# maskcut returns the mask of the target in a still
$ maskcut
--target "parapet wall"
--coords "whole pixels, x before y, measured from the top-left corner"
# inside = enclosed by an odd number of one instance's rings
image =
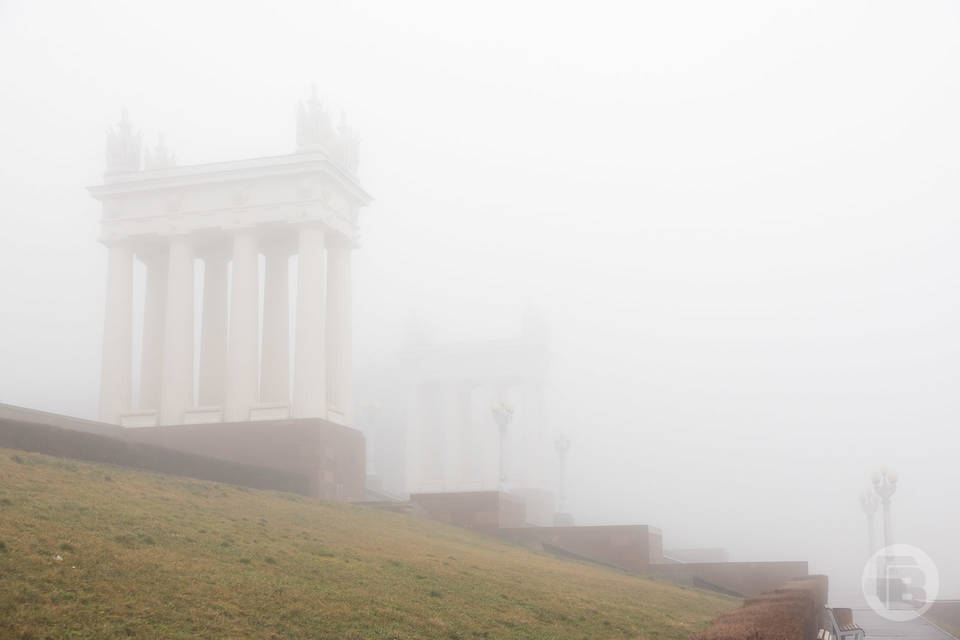
[[[807,562],[715,562],[664,564],[661,530],[645,525],[568,526],[531,526],[522,497],[495,491],[472,492],[421,493],[411,495],[410,500],[432,519],[498,536],[518,544],[537,544],[547,551],[638,573],[650,574],[674,581],[739,597],[749,597],[774,589],[788,580],[809,575]]]
[[[547,549],[628,571],[645,573],[651,565],[651,554],[659,553],[660,531],[645,525],[612,525],[608,526],[537,527],[515,528],[500,528],[500,536],[516,543],[537,542]]]
[[[523,500],[498,491],[478,491],[474,492],[439,493],[419,493],[410,495],[410,501],[423,509],[431,519],[483,532],[489,535],[495,535],[503,527],[523,527],[526,522],[526,508]]]
[[[310,484],[310,496],[331,500],[362,500],[364,495],[365,473],[365,443],[362,432],[320,419],[288,419],[250,422],[195,424],[122,429],[127,440],[243,463],[287,470],[306,476]]]
[[[77,431],[114,437],[118,437],[122,430],[118,426],[97,421],[83,419],[6,404],[0,404],[0,423],[7,421],[50,426]]]
[[[725,613],[711,621],[705,629],[691,635],[690,640],[739,640],[760,638],[764,640],[811,640],[817,636],[828,594],[827,576],[815,575],[788,581],[779,588],[755,597],[747,599],[741,609]]]
[[[749,597],[773,590],[790,580],[807,576],[809,572],[807,561],[794,562],[728,562],[665,564],[651,565],[649,573],[680,582],[686,582],[698,587],[711,589],[742,597]]]
[[[252,487],[295,492],[324,499],[343,500],[363,500],[365,479],[365,440],[359,431],[320,419],[272,420],[252,422],[200,424],[136,428],[128,428],[0,404],[0,446],[95,462],[100,462]]]
[[[92,462],[109,464],[261,489],[277,490],[310,495],[310,480],[304,474],[229,461],[172,450],[153,445],[128,442],[122,439],[94,433],[82,432],[44,424],[34,424],[0,418],[0,447]]]
[[[663,555],[673,561],[681,563],[706,563],[729,562],[729,555],[726,549],[720,548],[675,548],[664,550]]]

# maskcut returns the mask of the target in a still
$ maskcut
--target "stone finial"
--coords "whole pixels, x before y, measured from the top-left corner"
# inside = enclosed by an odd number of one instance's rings
[[[325,154],[343,169],[354,174],[358,167],[358,155],[359,139],[355,133],[347,124],[345,116],[341,111],[341,124],[334,130],[331,120],[322,102],[318,99],[315,84],[311,89],[310,98],[299,105],[297,127],[297,152],[319,151]]]
[[[107,131],[106,160],[107,173],[114,173],[139,171],[141,167],[141,132],[134,133],[129,118],[127,110],[123,108],[119,124]]]
[[[328,115],[324,106],[317,96],[316,86],[312,86],[310,99],[299,104],[297,130],[297,145],[298,151],[307,151],[320,150],[329,153],[335,142],[335,135]]]
[[[145,169],[149,170],[164,169],[175,166],[175,156],[165,144],[164,136],[161,132],[158,139],[158,143],[153,152],[148,149],[145,151],[144,158]]]
[[[338,128],[340,148],[340,162],[343,168],[352,173],[356,173],[359,162],[358,152],[359,148],[359,138],[353,130],[348,126],[345,113],[341,111],[340,124]]]

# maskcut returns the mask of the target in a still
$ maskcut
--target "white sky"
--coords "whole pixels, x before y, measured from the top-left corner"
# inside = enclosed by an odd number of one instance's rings
[[[668,546],[726,546],[737,559],[806,559],[841,585],[859,570],[866,534],[855,498],[873,469],[887,461],[904,477],[895,501],[897,539],[924,547],[939,565],[949,595],[960,598],[960,501],[958,239],[960,232],[960,6],[951,1],[545,3],[361,2],[0,2],[0,389],[0,401],[91,417],[96,409],[106,255],[97,241],[99,209],[83,188],[100,181],[105,132],[125,105],[151,145],[161,130],[183,165],[292,151],[295,104],[314,81],[335,111],[343,107],[362,138],[360,178],[377,201],[363,213],[363,246],[356,254],[357,361],[367,363],[398,341],[411,314],[423,316],[445,337],[477,337],[508,331],[528,303],[547,310],[553,336],[553,427],[571,433],[571,502],[581,521],[639,521],[662,527]]]

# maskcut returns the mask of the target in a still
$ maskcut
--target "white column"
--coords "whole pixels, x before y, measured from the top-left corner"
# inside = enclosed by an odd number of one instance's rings
[[[260,398],[262,402],[290,403],[289,317],[289,304],[288,263],[289,253],[284,246],[270,246],[265,251],[264,301],[263,308],[263,329]]]
[[[133,250],[125,244],[113,244],[108,249],[108,271],[102,354],[99,418],[105,422],[118,424],[122,412],[129,410],[131,404],[132,340],[132,294]]]
[[[165,312],[167,272],[167,255],[165,250],[145,251],[140,257],[147,269],[143,324],[143,332],[141,348],[141,362],[139,408],[159,411],[160,406]]]
[[[472,420],[472,385],[464,382],[457,390],[457,423],[459,436],[458,443],[458,452],[460,473],[458,480],[462,489],[469,487],[478,488],[479,483],[478,462],[481,453],[476,445]]]
[[[240,229],[235,233],[233,241],[233,269],[232,273],[229,330],[227,384],[224,421],[249,421],[251,406],[258,402],[259,279],[258,272],[258,239],[254,229]]]
[[[202,406],[223,406],[226,383],[227,335],[227,282],[228,254],[221,249],[212,249],[204,258],[204,280],[199,373],[198,404]]]
[[[458,415],[456,382],[445,381],[438,385],[439,414],[440,420],[439,427],[443,445],[442,463],[443,491],[450,491],[456,490],[460,480],[459,473],[458,446],[460,435],[457,422]]]
[[[342,416],[343,424],[352,425],[352,361],[351,290],[350,247],[344,242],[339,240],[328,246],[327,309],[326,308],[327,388],[329,406]]]
[[[420,391],[422,382],[415,379],[405,379],[400,381],[401,385],[399,398],[407,398],[403,405],[402,424],[406,425],[404,445],[405,449],[403,453],[406,465],[403,491],[413,493],[421,490],[424,461],[422,444],[424,428],[422,395]]]
[[[298,417],[317,417],[326,418],[325,347],[325,318],[326,258],[324,229],[316,224],[301,227],[299,234],[298,285],[295,348],[294,393],[293,416]]]
[[[184,411],[194,405],[193,399],[194,313],[194,296],[193,249],[185,235],[171,238],[169,247],[167,281],[166,310],[164,324],[163,367],[159,424],[182,424]]]

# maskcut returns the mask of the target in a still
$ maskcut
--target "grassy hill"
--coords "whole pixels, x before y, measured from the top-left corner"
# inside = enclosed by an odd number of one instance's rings
[[[222,637],[249,638],[683,638],[720,612],[738,605],[734,600],[540,554],[430,521],[350,505],[321,502],[295,495],[253,490],[0,449],[0,637],[23,638],[199,638]]]

